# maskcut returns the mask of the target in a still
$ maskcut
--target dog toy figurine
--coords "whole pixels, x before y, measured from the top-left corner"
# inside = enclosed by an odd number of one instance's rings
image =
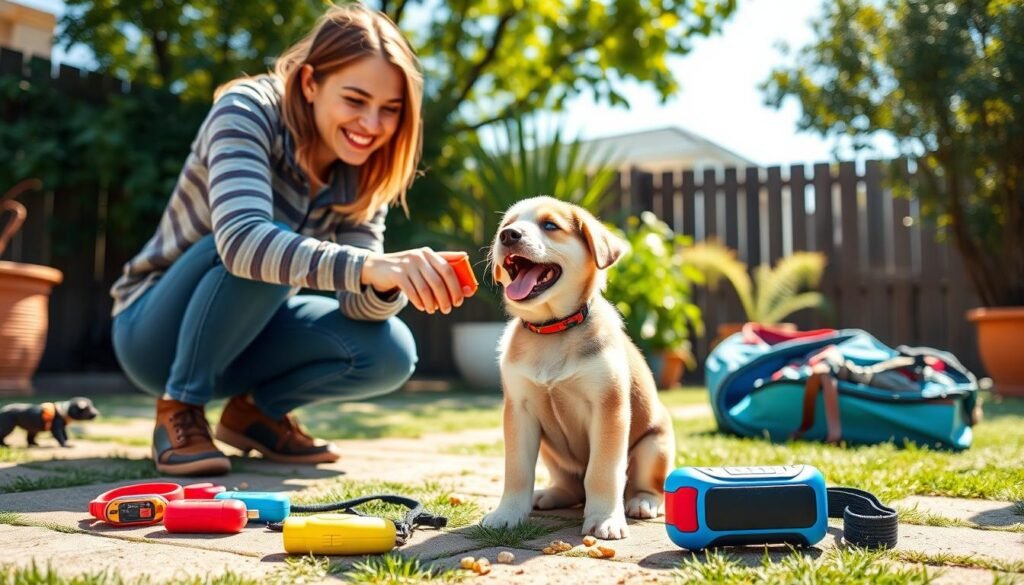
[[[29,446],[37,446],[36,437],[39,432],[50,431],[61,447],[70,447],[67,442],[67,425],[73,420],[92,420],[100,414],[90,399],[83,397],[76,397],[66,401],[37,404],[15,403],[0,408],[0,446],[6,446],[5,439],[17,426],[27,431],[27,442]]]

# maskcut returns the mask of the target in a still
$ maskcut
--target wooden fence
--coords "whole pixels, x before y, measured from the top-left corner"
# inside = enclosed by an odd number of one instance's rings
[[[821,250],[829,260],[822,289],[836,310],[830,324],[815,315],[799,314],[793,320],[802,327],[825,325],[866,328],[885,342],[929,345],[953,351],[970,367],[980,372],[973,328],[965,320],[964,311],[977,304],[954,250],[937,240],[935,230],[922,222],[917,201],[893,197],[884,182],[885,164],[871,160],[860,167],[851,162],[803,166],[670,172],[654,175],[637,171],[619,176],[613,187],[619,199],[605,219],[651,210],[679,232],[700,240],[714,236],[733,248],[750,266],[773,261],[796,250]],[[48,344],[41,365],[41,371],[107,370],[116,368],[110,345],[110,301],[107,291],[126,259],[136,251],[120,249],[103,228],[108,208],[118,203],[117,193],[51,193],[25,198],[29,219],[2,259],[51,265],[65,272],[65,282],[53,291]],[[453,323],[494,318],[494,309],[475,299],[451,316],[429,316],[407,309],[402,315],[416,334],[420,353],[420,374],[453,375],[450,329]],[[49,62],[38,58],[24,64],[19,53],[0,50],[0,75],[23,75],[35,82],[55,83],[73,99],[129,91],[121,82],[63,65],[54,72]],[[717,292],[697,295],[709,334],[694,344],[698,360],[706,355],[707,343],[720,323],[743,320],[735,294],[726,286]],[[93,235],[73,246],[55,247],[53,233],[68,224]]]

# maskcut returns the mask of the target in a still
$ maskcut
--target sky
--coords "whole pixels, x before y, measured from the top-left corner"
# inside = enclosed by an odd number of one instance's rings
[[[700,135],[760,165],[810,163],[831,160],[834,142],[810,133],[799,133],[795,127],[800,113],[799,105],[791,98],[778,110],[764,104],[764,97],[758,86],[773,68],[785,62],[785,58],[776,46],[782,40],[795,49],[809,43],[813,38],[809,20],[820,12],[821,0],[739,0],[737,9],[718,35],[695,39],[692,53],[669,59],[670,67],[682,89],[662,105],[653,90],[634,84],[625,86],[623,93],[632,104],[629,110],[596,105],[590,96],[581,96],[570,103],[562,120],[570,137],[593,138],[671,126],[677,126]],[[72,50],[69,54],[55,47],[54,61],[87,68],[91,60],[88,51]],[[15,0],[60,15],[63,11],[62,0]],[[875,145],[884,156],[895,151],[882,141]]]

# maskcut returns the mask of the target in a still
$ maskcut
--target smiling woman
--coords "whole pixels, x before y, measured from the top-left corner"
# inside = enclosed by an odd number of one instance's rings
[[[423,81],[416,55],[393,21],[356,3],[329,9],[312,31],[279,58],[271,74],[239,79],[219,88],[155,234],[138,255],[127,263],[114,288],[114,350],[127,375],[142,389],[158,397],[152,454],[161,473],[211,474],[228,472],[231,464],[213,443],[203,407],[214,397],[230,397],[214,433],[219,440],[243,451],[256,450],[270,459],[292,463],[333,462],[340,456],[333,445],[308,435],[290,413],[299,406],[326,400],[361,399],[394,391],[411,375],[416,363],[415,343],[408,328],[395,316],[409,302],[422,311],[449,313],[474,291],[462,287],[446,255],[427,248],[383,254],[384,224],[389,205],[405,205],[405,194],[414,177],[421,150]],[[301,288],[335,291],[336,301],[319,295],[296,295]]]

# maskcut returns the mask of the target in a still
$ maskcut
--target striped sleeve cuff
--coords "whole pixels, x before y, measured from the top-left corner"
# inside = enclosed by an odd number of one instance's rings
[[[362,288],[361,279],[361,273],[366,260],[371,251],[353,246],[343,246],[345,254],[339,254],[337,260],[335,278],[335,290],[342,291],[351,291],[357,293],[361,292]]]
[[[339,308],[343,314],[352,319],[364,321],[383,321],[398,314],[408,302],[408,298],[403,293],[399,293],[390,299],[383,299],[366,286],[361,292],[338,291]]]

